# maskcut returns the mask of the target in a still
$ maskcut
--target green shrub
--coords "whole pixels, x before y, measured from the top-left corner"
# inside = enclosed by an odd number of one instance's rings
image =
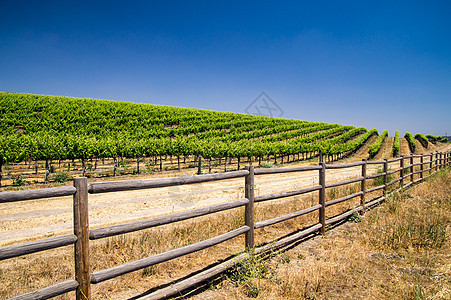
[[[271,168],[275,165],[274,164],[267,162],[263,163],[259,166],[262,168]]]
[[[350,216],[349,216],[347,220],[350,222],[358,223],[362,221],[363,220],[360,214],[356,212],[355,212]]]
[[[399,131],[396,131],[395,134],[395,136],[393,144],[393,157],[395,157],[399,155],[400,146]]]
[[[443,138],[440,136],[436,136],[428,134],[427,136],[426,134],[426,138],[427,138],[429,142],[433,142],[434,143],[441,140]]]
[[[62,171],[64,172],[59,172],[50,178],[50,180],[55,181],[53,182],[63,183],[69,180],[70,176],[71,175],[67,172],[66,172]]]
[[[428,142],[429,142],[427,137],[420,133],[418,133],[415,135],[415,139],[419,141],[425,149],[426,148],[428,147]]]
[[[384,176],[381,176],[374,179],[374,185],[376,186],[380,186],[384,184]],[[387,177],[387,183],[391,182],[394,179],[393,174],[388,174]],[[384,173],[384,171],[382,167],[381,167],[377,170],[376,174],[380,174]]]
[[[125,159],[120,162],[120,167],[126,167],[127,165],[128,163],[129,165],[129,160]]]
[[[20,176],[22,175],[12,175],[12,185],[15,186],[22,186],[28,184],[29,182],[25,180]]]
[[[370,158],[373,158],[377,153],[380,149],[383,142],[388,135],[388,131],[386,130],[383,131],[383,132],[376,141],[375,143],[369,146],[369,152]]]
[[[252,278],[264,278],[264,276],[269,270],[268,265],[261,259],[254,254],[250,252],[250,256],[248,259],[243,261],[235,266],[226,273],[230,280],[236,284],[240,284]]]
[[[410,150],[413,154],[414,153],[416,149],[416,145],[415,140],[413,136],[410,132],[406,132],[404,136],[404,137],[407,141],[409,145]]]

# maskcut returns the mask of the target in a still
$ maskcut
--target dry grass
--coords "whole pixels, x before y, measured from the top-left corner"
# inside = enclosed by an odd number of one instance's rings
[[[367,213],[359,224],[349,223],[329,231],[325,237],[317,237],[283,253],[274,255],[272,259],[264,261],[255,259],[240,265],[218,284],[209,290],[195,296],[194,299],[352,299],[360,298],[369,299],[451,299],[451,245],[449,241],[451,218],[451,169],[440,172],[432,178],[408,191],[389,198],[385,204]]]
[[[108,268],[187,245],[216,236],[244,225],[244,207],[232,210],[164,226],[91,242],[90,256],[92,272]],[[93,299],[121,299],[137,295],[157,286],[168,283],[175,279],[180,278],[223,259],[244,251],[244,237],[238,237],[222,244],[196,253],[138,271],[93,286]],[[6,298],[18,295],[73,278],[74,274],[73,265],[73,247],[67,247],[46,251],[44,255],[37,253],[3,261],[1,272],[0,298]],[[264,220],[279,216],[306,208],[317,203],[317,192],[308,195],[288,198],[256,204],[255,215],[256,221]],[[317,222],[318,218],[318,213],[312,213],[307,215],[271,226],[256,230],[256,244],[262,244],[271,242],[283,236]],[[342,205],[333,206],[335,215],[345,210],[351,205],[347,203]],[[344,188],[331,191],[330,197],[337,196],[350,191]],[[74,299],[74,294],[70,293],[56,298],[58,299]]]
[[[420,211],[431,203],[416,207],[401,205],[413,202],[406,195],[402,195],[380,209],[367,214],[364,221],[356,227],[337,236],[330,232],[326,238],[320,238],[280,255],[275,255],[272,260],[263,263],[256,259],[251,264],[251,273],[257,273],[238,284],[230,280],[222,281],[225,288],[215,292],[214,297],[241,298],[258,296],[263,299],[274,298],[346,298],[347,294],[356,296],[361,292],[369,298],[373,295],[385,295],[384,286],[391,288],[395,283],[387,283],[387,278],[412,278],[423,281],[412,287],[422,293],[429,293],[427,281],[422,279],[423,273],[449,277],[449,256],[442,256],[440,262],[448,261],[447,269],[432,272],[433,268],[423,269],[410,266],[410,260],[415,261],[415,251],[427,248],[428,261],[434,261],[439,253],[449,250],[449,245],[438,238],[423,245],[417,242],[411,248],[405,239],[393,248],[385,237],[390,236],[387,224],[394,228],[392,232],[402,232],[403,227],[392,226],[395,222],[384,215],[386,210],[395,212],[386,216],[399,219],[408,207],[413,211]],[[244,212],[242,208],[120,236],[91,242],[91,268],[93,272],[207,239],[237,228],[244,224]],[[239,237],[211,248],[155,266],[134,272],[93,286],[93,299],[124,299],[145,292],[150,289],[173,281],[244,250],[244,237]],[[65,247],[39,253],[3,261],[0,271],[0,298],[8,298],[73,278],[73,247]],[[256,204],[256,221],[264,220],[302,209],[317,203],[317,192],[307,195]],[[444,220],[449,223],[446,213],[450,215],[449,183],[451,177],[449,173],[414,189],[409,195],[416,197],[415,191],[426,186],[418,195],[436,192],[434,199],[441,199],[430,213],[443,210],[443,214],[437,217],[432,225],[437,226]],[[268,243],[282,236],[318,222],[317,212],[281,223],[256,230],[256,244]],[[327,196],[328,200],[357,192],[360,185],[354,184],[328,190]],[[358,197],[351,201],[327,207],[328,217],[333,216],[357,205],[360,201]],[[384,258],[385,253],[402,257],[401,262]],[[73,299],[75,294],[69,293],[56,299]],[[373,259],[371,253],[382,253],[383,259]],[[448,187],[447,194],[440,189],[444,186]],[[196,297],[202,297],[213,291],[209,291]],[[394,295],[391,290],[387,297]],[[392,263],[400,264],[393,268]],[[413,204],[420,205],[416,199]],[[437,180],[443,180],[436,186]],[[379,275],[373,274],[376,269]]]
[[[228,212],[219,213],[213,217],[203,217],[178,223],[177,225],[168,225],[139,232],[91,242],[90,256],[92,272],[111,267],[183,246],[221,234],[241,226],[244,222],[243,209],[236,209]],[[244,241],[241,237],[209,249],[168,262],[107,281],[93,286],[93,299],[121,299],[141,293],[153,287],[170,281],[174,278],[181,277],[217,261],[238,253],[244,250]],[[17,295],[73,278],[73,247],[65,247],[64,248],[46,251],[45,255],[38,253],[4,261],[2,265],[1,273],[0,298],[2,299]],[[73,293],[57,297],[57,299],[73,299]]]

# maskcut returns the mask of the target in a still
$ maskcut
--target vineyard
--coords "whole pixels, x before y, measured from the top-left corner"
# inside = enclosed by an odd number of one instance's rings
[[[389,194],[420,182],[450,164],[450,147],[442,137],[408,133],[401,139],[397,130],[393,139],[387,131],[335,124],[284,119],[193,109],[100,100],[7,93],[0,93],[0,203],[3,214],[0,256],[4,276],[0,290],[0,298],[29,299],[46,299],[52,297],[85,299],[115,296],[120,300],[143,292],[144,299],[168,297],[224,271],[248,257],[246,249],[255,248],[255,253],[269,253],[313,234],[317,234],[384,201]],[[72,184],[28,188],[14,187],[36,183],[62,183],[70,180]],[[168,285],[166,276],[173,277],[173,270],[177,270],[177,283]],[[118,181],[110,181],[109,176],[137,175]],[[206,269],[190,277],[191,273],[200,267]],[[116,294],[121,289],[131,294]],[[156,290],[147,296],[149,288]],[[162,278],[155,281],[155,273]],[[279,167],[289,162],[290,167]]]
[[[202,164],[211,173],[213,168],[222,165],[221,170],[242,169],[245,163],[276,164],[298,160],[305,160],[322,154],[327,162],[350,155],[365,144],[374,135],[378,135],[378,130],[334,124],[265,117],[233,113],[114,101],[9,93],[1,92],[0,97],[0,187],[3,181],[11,185],[21,185],[31,182],[61,182],[78,175],[90,177],[103,177],[195,167],[201,172]],[[389,132],[385,131],[374,145],[370,146],[370,157],[374,157]],[[420,135],[427,140],[440,141],[440,137]]]

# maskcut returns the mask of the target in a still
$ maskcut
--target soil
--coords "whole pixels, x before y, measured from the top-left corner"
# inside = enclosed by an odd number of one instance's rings
[[[400,140],[400,148],[399,155],[402,156],[407,156],[411,154],[411,152],[409,146],[409,145],[406,139],[402,138]]]
[[[380,160],[392,157],[394,137],[386,137],[384,141],[381,146],[381,148],[374,158],[376,160]]]
[[[89,195],[89,210],[90,228],[96,228],[185,210],[233,200],[235,199],[244,198],[244,178],[239,178],[225,181],[145,190]],[[73,224],[72,215],[72,197],[57,197],[59,198],[44,199],[0,204],[0,246],[42,238],[71,232]],[[318,171],[313,171],[300,173],[290,173],[271,175],[260,175],[255,178],[255,195],[261,195],[291,190],[314,185],[318,183]],[[360,176],[361,167],[343,169],[328,170],[326,176],[327,182],[338,181],[355,176]],[[338,163],[354,161],[360,161],[366,155],[368,146],[364,145],[354,156]],[[313,160],[287,164],[286,167],[317,164]],[[431,146],[426,150],[441,151],[451,148],[451,145],[443,144],[438,147]],[[368,165],[368,174],[375,173],[380,166]],[[186,170],[178,173],[180,175],[194,174],[194,170]],[[133,179],[155,177],[162,174],[153,174],[155,175],[133,177]],[[165,175],[174,177],[174,171]],[[394,163],[390,168],[396,168],[398,164]],[[384,148],[390,148],[389,141]]]

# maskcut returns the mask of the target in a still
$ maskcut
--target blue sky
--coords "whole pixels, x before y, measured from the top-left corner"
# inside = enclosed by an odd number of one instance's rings
[[[388,130],[391,137],[394,131],[443,135],[451,135],[451,1],[185,1],[0,1],[0,91],[17,92],[119,100],[244,113],[247,106],[264,90],[282,110],[286,118],[336,123]]]

